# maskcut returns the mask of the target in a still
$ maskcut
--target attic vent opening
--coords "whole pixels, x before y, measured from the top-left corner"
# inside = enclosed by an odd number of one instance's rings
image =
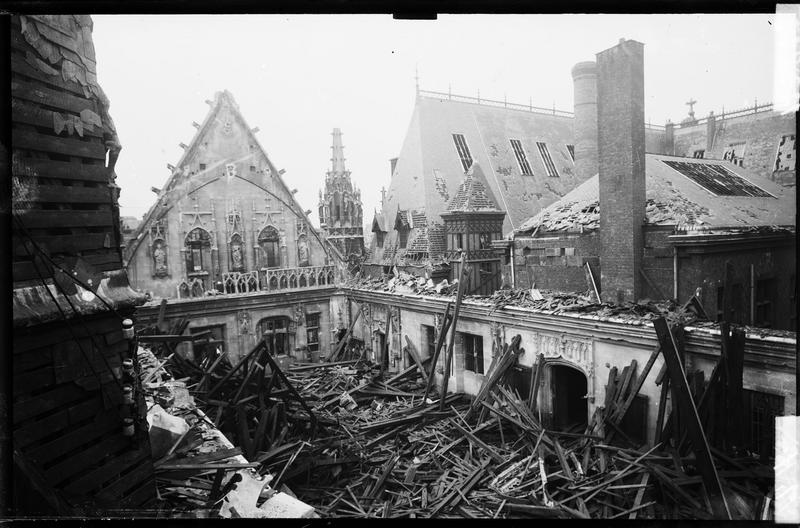
[[[723,160],[729,161],[734,164],[739,166],[743,166],[743,162],[745,153],[746,142],[740,142],[736,143],[731,143],[725,150],[723,156]]]
[[[595,203],[596,204],[591,204],[581,209],[581,213],[588,214],[600,213],[599,212],[599,204]]]
[[[549,177],[559,177],[558,173],[550,155],[547,145],[543,142],[536,142],[537,146]]]
[[[468,171],[473,161],[472,157],[464,137],[463,134],[454,134],[452,135],[464,172]]]
[[[522,175],[533,175],[531,168],[527,159],[527,157],[520,140],[512,139],[511,138],[510,142],[521,171]]]
[[[774,196],[746,180],[722,165],[699,163],[682,162],[663,160],[661,161],[688,178],[716,196],[739,196],[762,197],[774,197]]]
[[[794,171],[796,166],[795,162],[796,156],[796,148],[795,135],[783,135],[780,140],[774,166],[774,171],[780,171],[787,170]]]

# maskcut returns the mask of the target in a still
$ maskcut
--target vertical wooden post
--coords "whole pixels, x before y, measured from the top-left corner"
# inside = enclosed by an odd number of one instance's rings
[[[653,322],[668,369],[672,385],[676,388],[678,406],[682,409],[682,414],[704,484],[712,499],[712,506],[717,516],[730,520],[732,519],[716,468],[713,461],[707,439],[698,415],[697,408],[691,393],[679,355],[683,347],[677,343],[668,324],[664,318],[660,317]]]
[[[463,296],[466,289],[470,272],[470,266],[466,265],[465,260],[465,253],[462,251],[460,263],[461,272],[459,282],[453,318],[450,329],[450,337],[446,354],[440,403],[440,410],[444,410],[444,404],[448,386],[454,344],[458,317]]]

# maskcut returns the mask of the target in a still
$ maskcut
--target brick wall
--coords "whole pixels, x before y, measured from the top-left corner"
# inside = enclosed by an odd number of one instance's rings
[[[599,196],[600,200],[601,274],[601,294],[606,301],[637,300],[642,292],[642,279],[637,270],[641,264],[643,241],[642,227],[645,216],[645,153],[643,45],[635,41],[620,41],[619,45],[597,54],[598,76]]]
[[[537,288],[572,292],[585,291],[590,288],[586,280],[585,263],[589,262],[595,274],[595,280],[599,279],[599,266],[600,236],[595,232],[580,234],[563,234],[559,236],[550,236],[539,238],[516,238],[515,243],[515,270],[516,286],[522,288],[532,287],[534,282]]]

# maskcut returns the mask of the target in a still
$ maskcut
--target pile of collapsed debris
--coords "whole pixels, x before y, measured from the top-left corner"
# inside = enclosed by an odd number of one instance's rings
[[[537,398],[546,358],[538,356],[527,399],[510,389],[509,374],[524,350],[519,335],[509,343],[496,342],[497,353],[475,398],[459,394],[436,395],[437,353],[394,375],[361,358],[339,358],[340,345],[326,363],[291,363],[284,357],[272,356],[263,341],[234,365],[221,355],[196,362],[179,355],[163,335],[139,338],[154,343],[159,360],[150,351],[141,351],[144,385],[152,394],[151,442],[158,453],[157,480],[163,507],[192,516],[455,517],[500,518],[543,517],[566,518],[694,518],[771,519],[773,469],[752,454],[735,451],[735,403],[741,396],[742,331],[723,328],[723,357],[707,382],[700,371],[686,374],[682,366],[682,328],[660,318],[653,321],[661,343],[639,372],[635,361],[621,370],[611,368],[605,398],[584,430],[557,431],[544,425],[537,412]],[[660,353],[666,361],[656,380],[662,391],[654,448],[629,439],[620,426]],[[169,431],[168,441],[160,441],[158,428]],[[165,364],[181,379],[170,379]],[[169,425],[180,417],[186,425]],[[673,408],[666,413],[668,396]],[[440,333],[446,333],[447,315]]]
[[[495,291],[491,296],[464,295],[464,300],[471,303],[492,306],[492,311],[499,310],[509,306],[529,309],[552,314],[572,313],[589,315],[602,319],[613,318],[637,324],[641,324],[659,317],[667,317],[671,323],[690,324],[698,319],[698,303],[691,302],[681,307],[671,300],[655,301],[646,299],[636,302],[628,302],[617,304],[598,301],[598,293],[591,291],[570,293],[558,291],[532,288],[526,289],[514,289],[506,288]],[[450,297],[454,296],[458,287],[458,278],[451,283],[446,279],[436,283],[430,278],[419,277],[403,272],[395,271],[394,275],[377,278],[362,277],[350,278],[346,284],[350,288],[367,289],[381,291],[429,296]]]

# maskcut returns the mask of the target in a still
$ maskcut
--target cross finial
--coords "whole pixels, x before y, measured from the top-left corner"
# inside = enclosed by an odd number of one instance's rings
[[[693,118],[694,118],[694,112],[693,107],[697,102],[697,101],[691,98],[688,102],[684,103],[689,106],[689,116]]]
[[[383,203],[385,200],[386,191],[385,187],[382,187],[381,190],[381,202]]]
[[[418,66],[419,65],[415,64],[415,82],[416,94],[419,95],[419,90],[420,92],[419,85],[419,77]]]

